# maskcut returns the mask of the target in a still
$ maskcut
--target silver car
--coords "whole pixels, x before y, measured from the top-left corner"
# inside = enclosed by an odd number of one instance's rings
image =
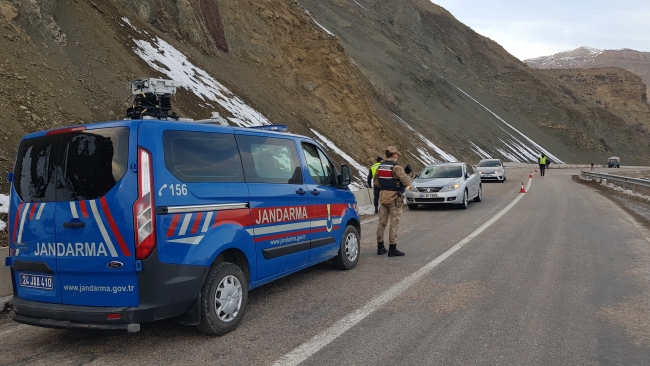
[[[493,180],[497,181],[502,183],[506,181],[506,174],[503,163],[500,159],[483,159],[477,164],[476,169],[482,181]]]
[[[468,202],[471,198],[476,202],[482,201],[482,187],[480,178],[468,164],[461,162],[443,163],[426,166],[416,177],[405,193],[407,204],[410,209],[417,209],[420,204],[440,204],[445,203],[452,204],[456,204],[465,209],[468,207]]]

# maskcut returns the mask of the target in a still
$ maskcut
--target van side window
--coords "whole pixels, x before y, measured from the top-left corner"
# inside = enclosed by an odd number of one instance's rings
[[[302,143],[302,147],[310,174],[317,184],[324,186],[336,186],[336,172],[333,166],[322,151],[314,145],[307,143]]]
[[[208,183],[223,182],[243,182],[244,180],[241,163],[234,136],[229,134],[187,131],[166,130],[163,134],[163,143],[166,168],[178,179],[183,182],[204,182]]]
[[[236,138],[239,147],[244,168],[246,182],[253,183],[301,184],[303,183],[302,173],[295,145],[293,140],[260,136],[237,135]]]

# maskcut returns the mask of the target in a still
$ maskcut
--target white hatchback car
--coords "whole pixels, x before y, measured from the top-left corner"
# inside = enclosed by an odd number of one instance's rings
[[[481,181],[494,180],[502,183],[506,181],[506,174],[503,163],[500,159],[483,159],[477,164],[476,168],[480,177]]]
[[[471,198],[476,202],[482,201],[482,187],[480,178],[468,164],[461,162],[449,163],[434,164],[425,167],[422,172],[418,174],[411,185],[405,192],[406,199],[409,209],[417,209],[420,204],[439,204],[444,203],[455,204],[464,209],[468,208],[468,202]]]

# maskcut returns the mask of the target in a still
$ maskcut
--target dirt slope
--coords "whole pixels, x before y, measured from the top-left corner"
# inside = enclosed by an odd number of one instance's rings
[[[328,2],[305,0],[242,0],[235,2],[223,0],[0,0],[0,78],[0,153],[0,171],[11,171],[17,143],[23,134],[53,127],[123,118],[129,80],[142,77],[167,77],[135,54],[136,41],[168,43],[270,121],[288,124],[292,132],[315,136],[313,130],[325,136],[357,162],[366,166],[389,144],[397,144],[404,153],[403,161],[420,168],[427,158],[445,160],[445,156],[476,163],[480,157],[479,150],[494,156],[528,159],[522,149],[533,155],[540,150],[519,132],[568,163],[582,161],[616,153],[630,162],[648,157],[647,144],[627,129],[625,122],[607,110],[574,100],[559,89],[556,78],[536,73],[504,51],[500,46],[458,22],[451,14],[425,0],[333,0]],[[183,88],[177,98],[176,111],[184,117],[207,118],[212,111],[201,98]],[[4,174],[0,175],[0,193],[9,189]],[[231,116],[226,108],[213,103],[215,109],[227,118]],[[342,164],[345,158],[332,154]]]
[[[462,92],[458,92],[458,87],[536,142],[566,161],[579,161],[589,159],[601,159],[614,152],[631,160],[639,161],[648,155],[647,141],[640,139],[628,130],[625,121],[598,105],[576,101],[558,88],[557,81],[528,67],[510,55],[496,43],[476,33],[459,22],[448,12],[426,0],[335,0],[324,2],[313,0],[299,0],[314,16],[319,23],[338,36],[350,55],[379,90],[388,90],[392,109],[404,119],[411,121],[430,138],[462,156],[468,156],[459,149],[468,146],[469,140],[491,153],[508,149],[503,142],[510,142],[510,138],[502,129],[513,132],[491,114]],[[526,140],[512,132],[526,144]]]
[[[648,130],[650,130],[650,106],[647,99],[646,86],[642,81],[641,77],[631,72],[618,68],[608,68],[570,69],[558,69],[538,70],[542,73],[556,79],[560,89],[569,95],[583,101],[606,109],[626,122],[629,128],[642,138],[649,139]]]

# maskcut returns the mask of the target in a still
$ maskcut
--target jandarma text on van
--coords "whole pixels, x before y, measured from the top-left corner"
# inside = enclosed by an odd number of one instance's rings
[[[271,223],[277,222],[299,220],[308,219],[307,210],[305,206],[299,206],[299,207],[260,209],[257,213],[256,224]]]
[[[67,243],[67,245],[63,243],[37,243],[36,250],[33,255],[40,256],[85,256],[108,256],[107,250],[103,242],[96,244],[95,242],[75,243]]]

